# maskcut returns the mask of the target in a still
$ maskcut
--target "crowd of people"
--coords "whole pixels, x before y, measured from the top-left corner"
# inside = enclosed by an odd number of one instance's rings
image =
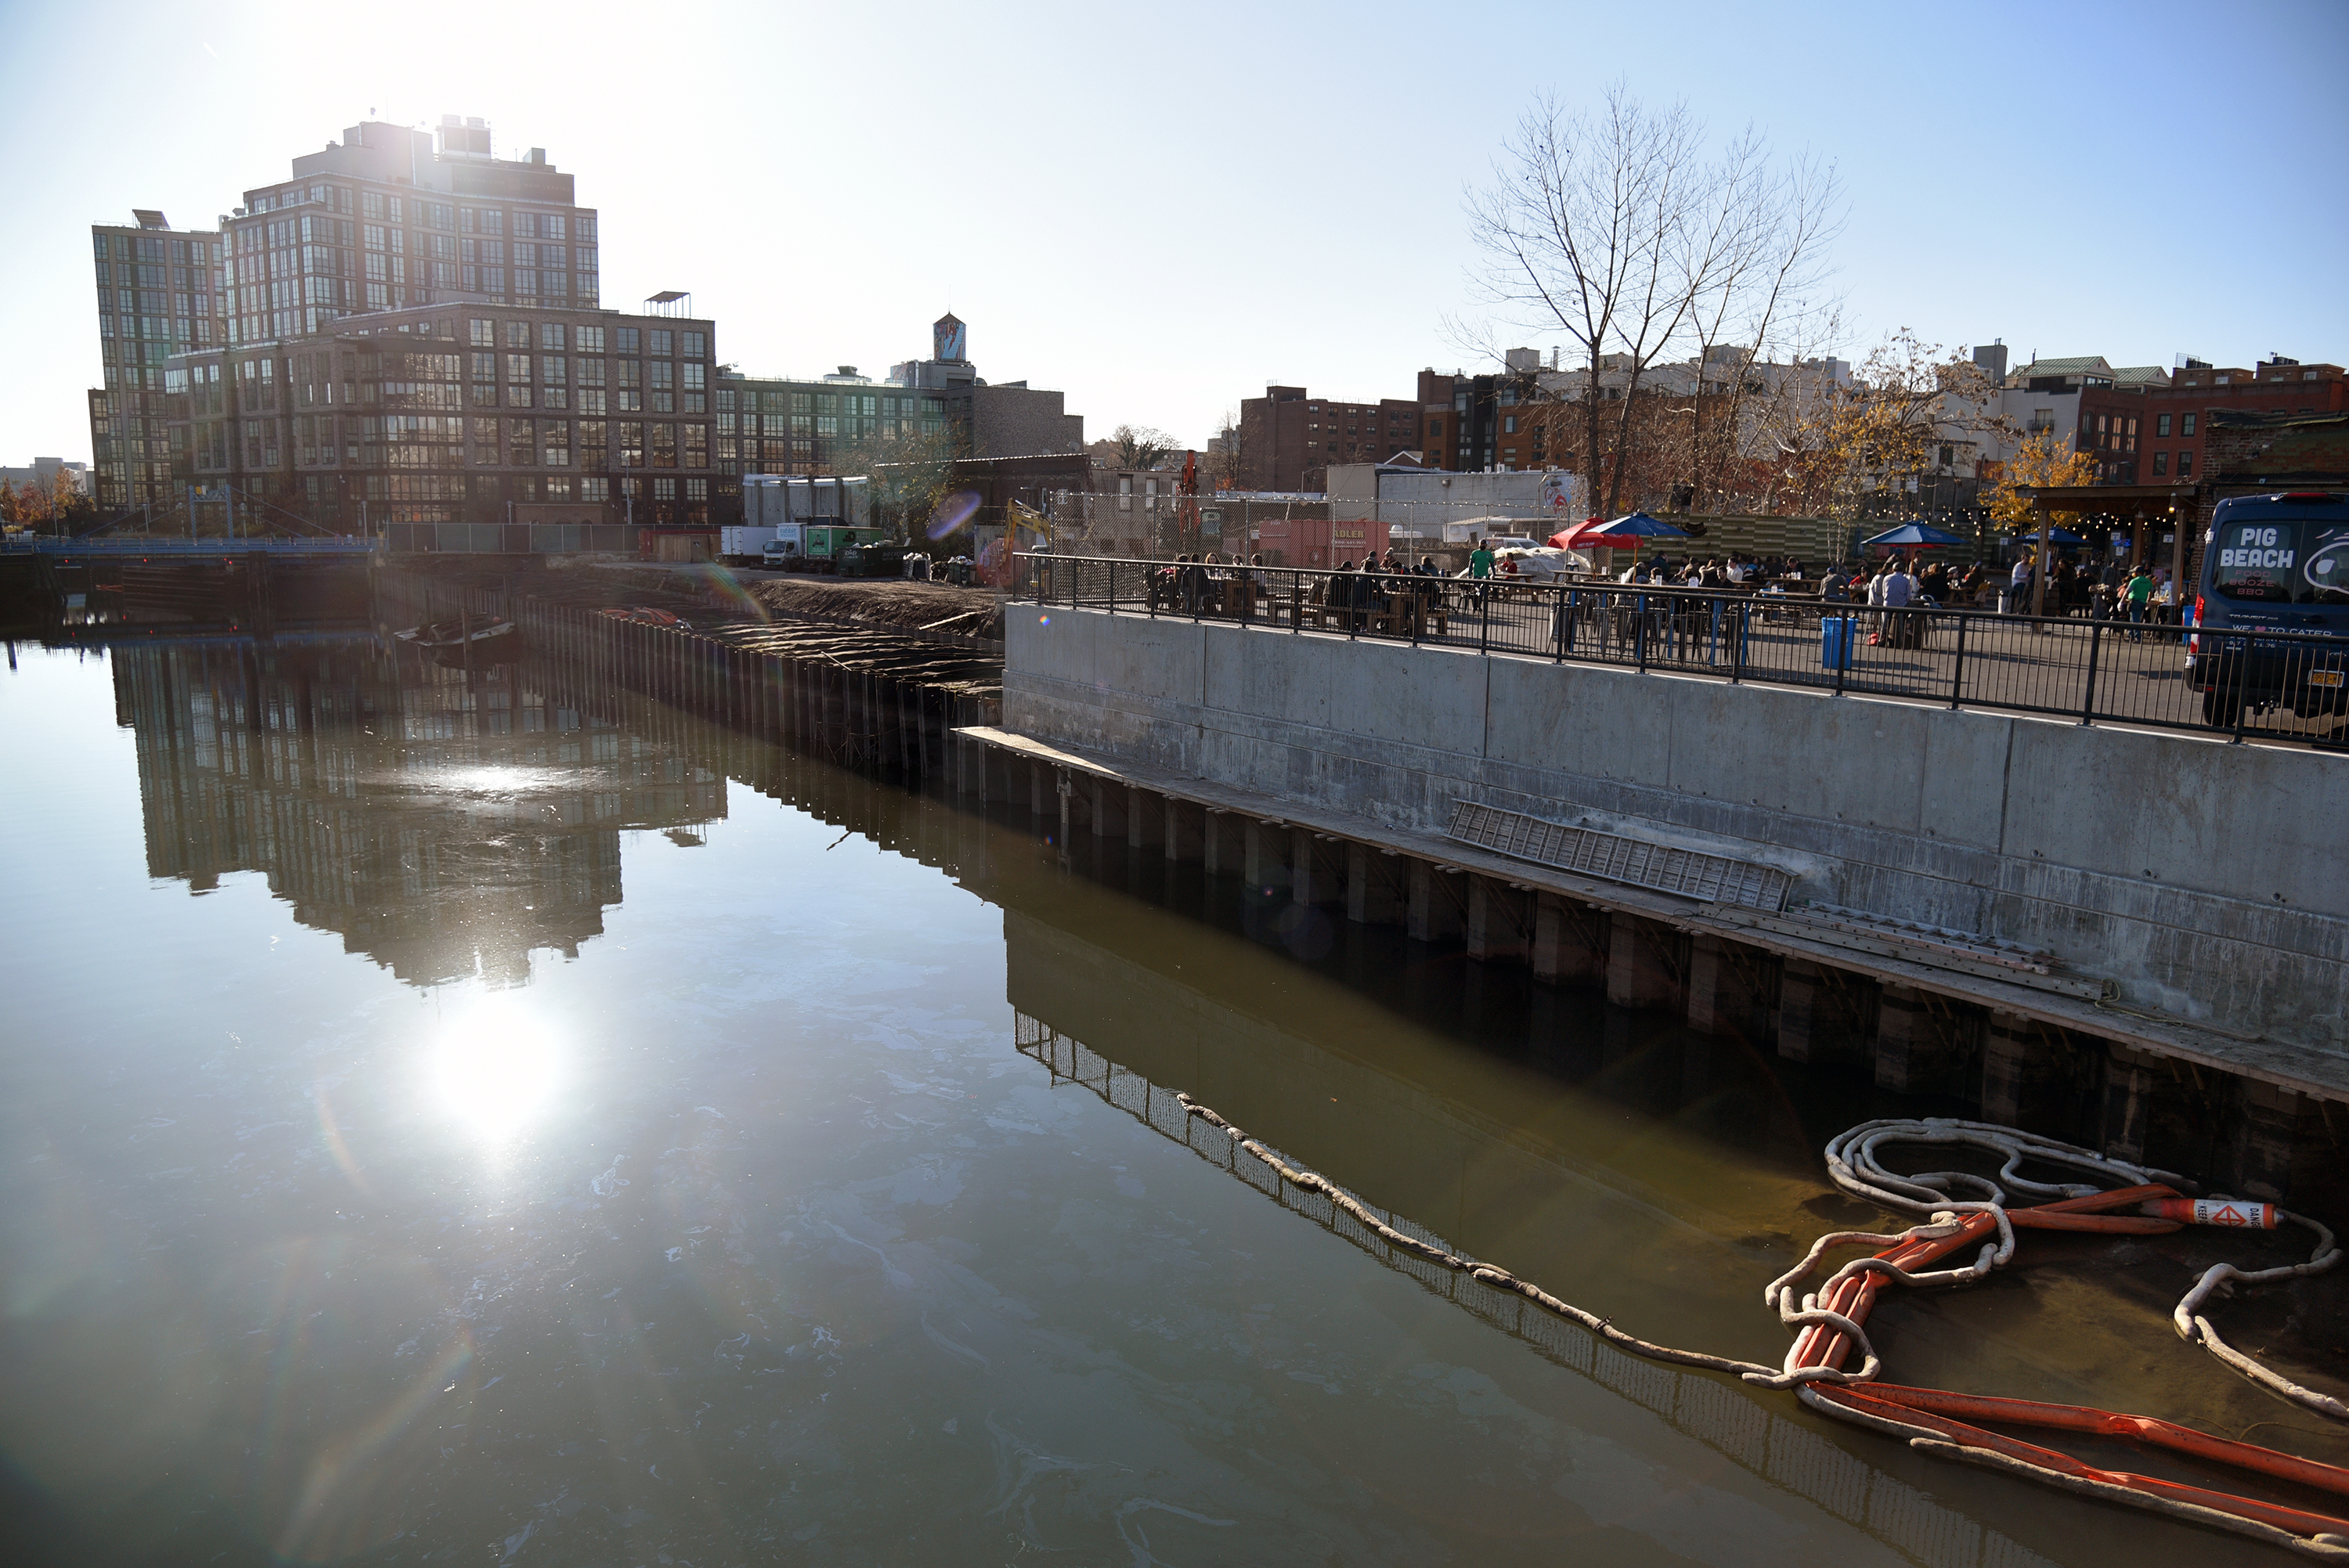
[[[1910,607],[1997,608],[2002,614],[2032,614],[2036,562],[2028,551],[2009,569],[1981,562],[1960,567],[1938,559],[1917,567],[1912,558],[1895,554],[1877,563],[1832,564],[1816,579],[1820,600],[1878,609]],[[2137,627],[2177,624],[2179,603],[2168,568],[2140,564],[2129,569],[2116,562],[2098,568],[2059,558],[2049,578],[2043,612],[2049,615],[2127,620]],[[1791,591],[1807,591],[1811,583],[1804,563],[1795,558],[1675,560],[1659,553],[1620,573],[1617,582],[1688,587],[1723,588],[1774,583]]]
[[[1186,614],[1252,614],[1256,603],[1271,590],[1262,553],[1243,560],[1238,553],[1181,554],[1151,573],[1147,590],[1152,606],[1176,608]],[[1365,627],[1372,615],[1385,612],[1389,593],[1406,593],[1420,605],[1442,613],[1442,572],[1431,556],[1414,563],[1391,551],[1366,556],[1359,564],[1348,558],[1334,570],[1350,576],[1316,581],[1309,603]]]
[[[1961,567],[1936,558],[1919,568],[1913,557],[1896,553],[1877,563],[1836,563],[1817,573],[1791,555],[1738,554],[1676,558],[1659,551],[1627,566],[1611,580],[1625,585],[1779,593],[1816,596],[1820,604],[1875,612],[1941,607],[1992,608],[2011,615],[2032,614],[2037,562],[2028,550],[2010,569],[1979,562]],[[1413,561],[1391,550],[1340,562],[1330,578],[1314,580],[1307,601],[1338,624],[1365,628],[1394,608],[1393,595],[1406,595],[1411,613],[1443,617],[1450,606],[1445,574],[1432,556]],[[2179,601],[2167,567],[2083,564],[2058,558],[2045,587],[2044,614],[2128,621],[2133,637],[2178,620]],[[1147,590],[1152,604],[1191,614],[1249,614],[1272,588],[1264,557],[1209,552],[1178,556],[1152,572]],[[1507,581],[1509,563],[1488,539],[1479,539],[1466,560],[1464,602],[1480,606],[1495,586]],[[1880,639],[1905,643],[1922,634],[1916,617],[1869,614]]]
[[[1807,581],[1803,562],[1791,556],[1730,555],[1726,557],[1674,560],[1660,552],[1644,562],[1635,562],[1614,580],[1625,583],[1643,583],[1708,588],[1751,586],[1773,583],[1789,583]]]

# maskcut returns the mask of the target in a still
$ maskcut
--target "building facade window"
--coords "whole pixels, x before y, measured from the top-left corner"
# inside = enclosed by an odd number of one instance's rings
[[[2166,450],[2159,450],[2154,453],[2153,459],[2152,472],[2156,477],[2165,476],[2168,472],[2169,453]]]
[[[2156,438],[2168,438],[2171,432],[2171,415],[2165,413],[2156,417]]]
[[[2179,478],[2190,477],[2192,473],[2194,454],[2191,450],[2182,450],[2178,453],[2178,472]]]
[[[2180,436],[2186,438],[2191,438],[2196,435],[2198,417],[2196,413],[2189,412],[2182,415],[2180,424]]]

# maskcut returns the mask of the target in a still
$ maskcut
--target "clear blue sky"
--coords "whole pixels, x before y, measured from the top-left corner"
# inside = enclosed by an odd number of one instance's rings
[[[1754,121],[1779,145],[1835,159],[1849,185],[1849,223],[1834,254],[1848,304],[1850,357],[1899,325],[1951,346],[2002,337],[2018,355],[2105,354],[2116,363],[2349,358],[2341,263],[2349,244],[2349,3],[1735,5],[1188,5],[471,4],[452,7],[16,4],[0,19],[12,66],[0,112],[11,242],[0,253],[8,373],[0,378],[0,460],[88,456],[83,390],[99,378],[87,224],[159,206],[181,227],[202,226],[365,115],[419,124],[449,111],[490,119],[502,157],[541,145],[603,216],[605,304],[684,287],[718,324],[719,355],[757,374],[867,369],[926,353],[926,324],[952,304],[983,376],[1064,389],[1093,437],[1133,420],[1202,443],[1219,411],[1276,380],[1351,399],[1411,395],[1416,369],[1464,362],[1443,323],[1467,306],[1462,196],[1537,89],[1592,99],[1617,76],[1651,102],[1684,98],[1720,133]]]

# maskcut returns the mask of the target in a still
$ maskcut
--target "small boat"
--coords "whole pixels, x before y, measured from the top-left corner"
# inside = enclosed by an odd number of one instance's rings
[[[517,628],[510,619],[472,624],[458,622],[435,623],[398,631],[393,634],[396,639],[424,648],[462,647],[470,644],[475,647],[513,634]]]
[[[515,624],[511,619],[473,624],[460,622],[433,623],[394,632],[395,639],[429,652],[443,661],[495,660],[518,655],[522,641]]]

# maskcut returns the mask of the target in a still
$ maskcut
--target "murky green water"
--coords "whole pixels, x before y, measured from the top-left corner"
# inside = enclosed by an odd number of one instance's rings
[[[1,856],[11,892],[0,1080],[0,1527],[20,1558],[76,1563],[1926,1563],[2261,1561],[2256,1550],[1955,1468],[1810,1417],[1787,1397],[1636,1362],[1423,1280],[1186,1147],[1166,1100],[1181,1088],[1402,1217],[1651,1336],[1775,1361],[1785,1345],[1758,1294],[1817,1230],[1873,1217],[1826,1187],[1815,1149],[1871,1101],[1744,1051],[1170,871],[1158,859],[1040,843],[1022,814],[994,821],[523,665],[469,676],[331,642],[304,648],[141,647],[108,659],[26,651],[0,685]],[[2316,1424],[2247,1390],[2168,1334],[2167,1305],[2212,1252],[2192,1236],[2122,1244],[2059,1237],[1985,1290],[1897,1302],[1878,1322],[1901,1380],[2139,1408],[2272,1441]],[[2291,1319],[2338,1314],[2322,1284],[2233,1312],[2290,1341]]]

